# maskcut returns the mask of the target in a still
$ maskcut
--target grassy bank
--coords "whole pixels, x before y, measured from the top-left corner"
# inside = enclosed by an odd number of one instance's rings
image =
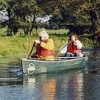
[[[34,40],[35,40],[39,37],[35,35],[34,37],[34,35],[30,36],[18,35],[20,36],[6,36],[6,30],[4,29],[3,28],[1,32],[0,30],[0,57],[11,56],[23,55],[27,55],[29,52],[32,46]],[[68,38],[68,34],[67,36],[68,30],[47,30],[47,31],[49,34],[51,38],[53,38],[55,45],[55,50],[59,50],[60,47],[65,43],[66,43],[66,42]],[[90,46],[91,44],[90,42],[92,41],[88,41],[87,38],[84,38],[80,36],[80,38],[84,46]]]
[[[21,54],[20,55],[24,54],[29,53],[30,50],[32,46],[33,42],[33,41],[37,39],[36,37],[31,37],[25,36],[27,37],[0,37],[0,49],[1,47],[0,52],[0,56],[6,56],[17,55]],[[54,36],[52,36],[55,44],[55,49],[58,50],[56,49],[60,48],[60,46],[66,42],[66,38],[63,38],[62,36],[62,38]]]

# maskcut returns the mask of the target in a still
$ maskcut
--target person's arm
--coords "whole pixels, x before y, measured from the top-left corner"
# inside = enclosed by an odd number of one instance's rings
[[[45,49],[52,50],[54,49],[54,43],[52,39],[49,39],[47,42],[47,43],[41,41],[40,46]]]
[[[79,50],[80,49],[82,48],[82,43],[78,40],[75,41],[75,44]]]
[[[29,54],[28,57],[29,59],[31,56],[32,52],[34,48],[34,47],[38,47],[36,46],[40,44],[40,40],[35,40],[33,44]]]

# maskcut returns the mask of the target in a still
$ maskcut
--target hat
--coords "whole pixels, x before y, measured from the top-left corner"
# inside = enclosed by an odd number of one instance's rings
[[[40,32],[39,35],[41,37],[44,39],[48,39],[49,37],[48,33],[44,30]]]

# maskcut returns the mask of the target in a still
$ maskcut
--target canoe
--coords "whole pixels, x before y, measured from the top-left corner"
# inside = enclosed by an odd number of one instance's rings
[[[85,63],[86,64],[87,59],[86,55],[85,57],[55,57],[55,60],[51,61],[47,60],[42,61],[44,60],[31,59],[23,58],[22,57],[21,62],[24,75],[25,74],[33,74],[48,73],[55,73],[68,70],[72,70],[84,68]]]

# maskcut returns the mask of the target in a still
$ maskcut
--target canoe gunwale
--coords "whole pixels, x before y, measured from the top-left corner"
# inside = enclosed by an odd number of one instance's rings
[[[87,57],[55,57],[55,60],[44,60],[32,59],[22,58],[21,61],[28,61],[41,62],[63,62],[72,61],[76,60],[85,59],[87,60]]]

